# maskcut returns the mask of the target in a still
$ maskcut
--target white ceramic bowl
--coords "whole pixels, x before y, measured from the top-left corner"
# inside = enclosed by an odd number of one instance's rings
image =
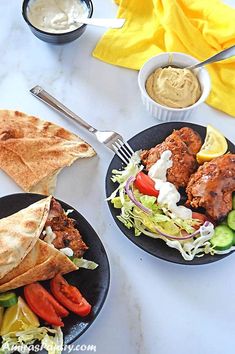
[[[198,60],[188,55],[181,53],[173,52],[171,53],[167,52],[155,56],[148,60],[142,67],[139,72],[138,78],[138,82],[141,93],[143,103],[152,116],[162,121],[181,121],[189,119],[190,115],[196,110],[198,106],[204,102],[208,96],[211,88],[210,77],[207,71],[204,67],[199,69],[195,71],[199,80],[201,86],[202,94],[198,101],[191,106],[185,108],[181,108],[177,109],[164,106],[154,101],[148,94],[145,87],[146,81],[149,76],[155,69],[159,67],[163,67],[169,65],[173,65],[183,67],[198,63]]]

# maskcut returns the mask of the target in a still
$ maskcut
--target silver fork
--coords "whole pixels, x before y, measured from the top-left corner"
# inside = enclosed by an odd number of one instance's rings
[[[94,135],[99,142],[103,144],[108,148],[115,152],[120,159],[126,164],[128,164],[130,159],[134,153],[133,149],[131,147],[128,143],[124,141],[123,137],[119,134],[113,131],[100,131],[90,125],[77,115],[65,106],[41,87],[37,85],[37,86],[33,87],[30,91],[34,96],[38,98],[51,107],[61,113],[66,117],[71,119]]]

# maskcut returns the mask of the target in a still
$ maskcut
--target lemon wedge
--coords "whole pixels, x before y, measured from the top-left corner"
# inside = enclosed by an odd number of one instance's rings
[[[228,145],[225,137],[216,129],[210,125],[208,125],[207,128],[206,137],[204,143],[199,151],[196,156],[198,163],[201,164],[207,161],[210,161],[215,158],[224,155],[228,148]]]
[[[21,331],[25,330],[39,327],[39,322],[37,317],[31,310],[25,302],[20,296],[18,299],[18,303],[6,309],[4,315],[0,333],[1,336],[11,332]]]

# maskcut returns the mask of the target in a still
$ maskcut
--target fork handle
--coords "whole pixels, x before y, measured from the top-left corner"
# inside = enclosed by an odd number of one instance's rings
[[[77,123],[87,130],[92,133],[95,133],[97,130],[86,122],[81,118],[65,106],[41,87],[37,85],[37,86],[33,87],[30,91],[34,96],[38,98],[51,107]]]

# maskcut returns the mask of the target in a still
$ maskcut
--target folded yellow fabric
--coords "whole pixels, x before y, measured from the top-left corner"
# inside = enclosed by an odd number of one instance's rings
[[[218,0],[115,0],[119,4],[118,17],[127,19],[122,29],[110,30],[106,33],[97,45],[93,53],[93,56],[108,63],[138,70],[147,59],[161,52],[168,51],[184,52],[191,55],[199,60],[203,60],[230,46],[235,45],[235,10]],[[210,74],[212,82],[212,91],[206,103],[229,114],[235,117],[235,57],[219,63],[210,64],[207,68]]]

